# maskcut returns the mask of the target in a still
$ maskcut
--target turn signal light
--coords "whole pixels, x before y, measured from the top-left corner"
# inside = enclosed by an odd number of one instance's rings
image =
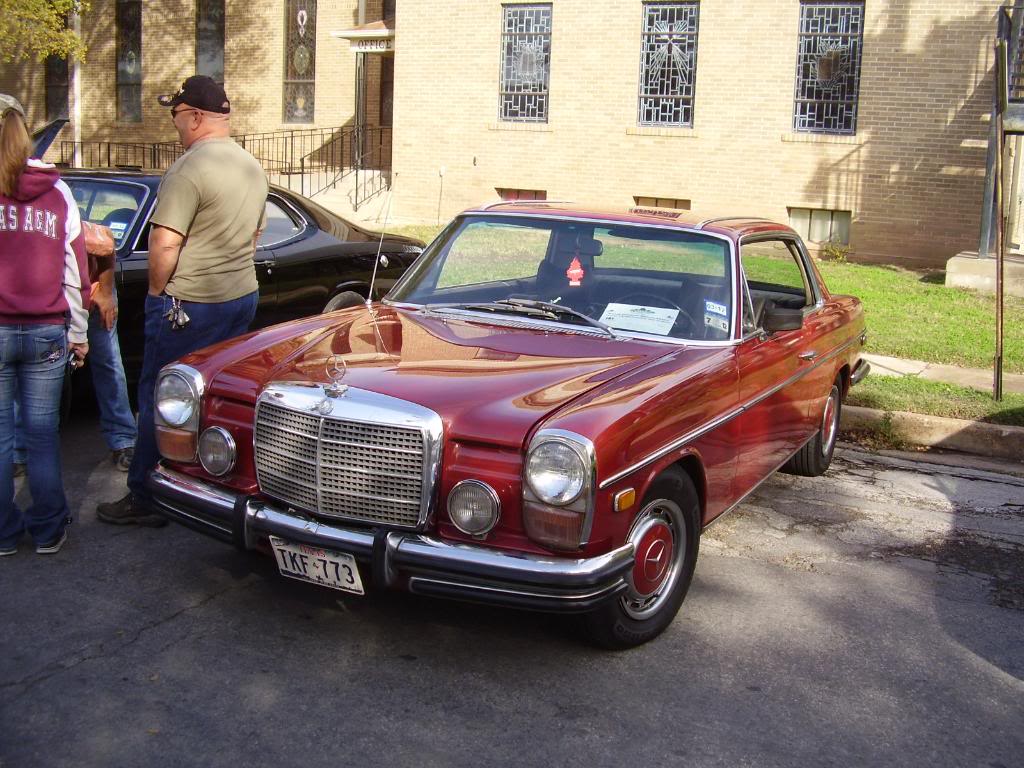
[[[523,509],[523,519],[526,532],[530,539],[544,546],[559,550],[578,550],[582,538],[585,514],[567,509],[526,502]]]
[[[195,461],[197,446],[197,434],[193,431],[184,430],[156,425],[156,439],[158,450],[164,458],[174,461],[191,463]]]

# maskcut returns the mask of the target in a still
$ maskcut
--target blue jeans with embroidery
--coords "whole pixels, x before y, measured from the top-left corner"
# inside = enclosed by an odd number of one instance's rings
[[[215,303],[182,302],[182,306],[191,321],[183,328],[174,330],[165,316],[171,308],[172,298],[165,295],[155,297],[148,294],[145,300],[145,344],[138,393],[138,432],[133,459],[128,474],[128,488],[139,499],[145,501],[148,497],[145,488],[146,475],[159,461],[160,455],[156,445],[154,421],[154,390],[158,373],[163,366],[199,349],[245,333],[255,316],[259,292],[255,292],[231,301]]]
[[[64,325],[0,325],[0,547],[14,546],[27,529],[36,544],[47,544],[58,538],[71,516],[62,485],[59,433],[59,410],[68,350]],[[22,512],[14,502],[13,472],[14,410],[15,392],[18,399],[26,450],[28,482],[33,505]]]
[[[104,327],[100,311],[94,306],[89,313],[88,334],[89,349],[88,364],[100,413],[100,427],[109,448],[114,451],[134,446],[136,435],[136,424],[130,405],[125,374],[117,334],[117,320],[109,331]],[[15,402],[14,462],[21,464],[26,464],[25,443],[17,401]]]

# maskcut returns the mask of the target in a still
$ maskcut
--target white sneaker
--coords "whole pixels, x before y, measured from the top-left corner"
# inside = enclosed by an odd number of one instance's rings
[[[58,553],[68,538],[67,527],[65,526],[59,538],[49,544],[41,545],[37,545],[36,550],[36,554],[54,554]]]

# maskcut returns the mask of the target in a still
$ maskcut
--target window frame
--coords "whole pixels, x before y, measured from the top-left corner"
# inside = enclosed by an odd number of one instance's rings
[[[196,74],[209,76],[223,86],[225,81],[225,50],[227,9],[225,0],[195,0],[195,56]],[[219,59],[219,71],[206,71],[202,65],[204,44],[214,40],[219,46],[219,51],[214,50],[209,58]],[[219,30],[211,21],[208,14],[214,4],[219,5],[220,17]],[[205,36],[201,34],[204,23],[209,26],[208,33],[211,29],[214,34]],[[202,17],[205,10],[208,17]]]
[[[143,84],[143,44],[142,35],[143,17],[143,3],[139,0],[116,0],[115,11],[115,86],[116,122],[136,124],[143,122],[142,94]],[[137,7],[137,23],[133,30],[126,29],[125,22],[133,13],[131,6]],[[133,53],[132,47],[138,50],[137,63],[127,62],[123,48],[128,48],[127,54]],[[123,70],[137,65],[137,75],[129,77]]]
[[[282,80],[282,124],[310,124],[315,122],[316,91],[316,76],[318,5],[316,0],[285,0],[284,5],[283,65]],[[311,25],[309,40],[308,76],[302,77],[292,77],[294,58],[298,49],[297,45],[307,40],[305,29]],[[310,98],[308,111],[301,115],[289,115],[290,89],[307,88]],[[307,15],[306,24],[298,25],[298,15],[304,11]],[[312,7],[312,19],[308,16]],[[293,18],[296,24],[293,28]]]
[[[501,49],[499,75],[499,95],[498,118],[501,122],[524,123],[548,123],[550,111],[551,53],[553,29],[553,3],[515,3],[502,3]],[[543,77],[541,87],[534,90],[515,90],[510,86],[516,66],[511,60],[521,52],[515,50],[515,40],[515,38],[527,38],[536,37],[540,39],[541,47]],[[537,11],[542,12],[546,9],[547,32],[508,32],[507,28],[510,21],[510,14],[517,12]],[[534,116],[527,116],[512,114],[511,105],[522,97],[536,97],[536,101],[541,105]],[[522,107],[516,107],[516,112],[524,111]]]
[[[638,80],[637,125],[644,126],[693,128],[696,93],[697,56],[699,44],[699,28],[700,4],[699,0],[677,0],[673,2],[664,0],[651,0],[642,3],[642,18],[640,64]],[[677,94],[667,93],[645,93],[649,70],[647,66],[651,59],[657,58],[658,54],[648,49],[648,41],[660,36],[672,36],[665,50],[670,51],[680,42],[674,38],[692,38],[692,44],[689,48],[689,60],[690,81],[688,85],[690,92],[688,96],[684,93]],[[666,32],[653,31],[648,29],[651,13],[656,8],[692,9],[693,31],[678,32],[674,30]],[[683,119],[677,121],[644,119],[645,109],[645,100],[652,102],[671,100],[679,101],[683,105],[680,109]],[[667,52],[664,57],[668,59],[672,54]]]
[[[859,107],[865,19],[865,0],[800,0],[797,36],[797,55],[794,91],[792,129],[794,133],[804,133],[830,135],[856,135]],[[805,28],[815,20],[809,16],[814,9],[836,9],[842,15],[842,9],[850,9],[849,22],[857,28],[857,32],[805,32]],[[834,83],[822,86],[821,72],[814,78],[812,74],[833,52],[837,55],[829,66],[829,72]],[[844,49],[852,52],[847,71],[836,71],[834,61],[838,58],[841,68]],[[833,99],[823,98],[823,94],[840,88],[849,90],[849,94]],[[826,114],[820,117],[819,112],[827,112],[830,105],[843,113],[842,117]],[[814,38],[819,40],[818,51],[812,52]],[[848,41],[846,48],[834,42],[838,39]],[[828,121],[836,122],[843,121],[842,126],[826,125]],[[820,50],[822,43],[832,46],[827,50]],[[841,78],[849,81],[845,86],[838,82]],[[813,97],[807,96],[807,92],[819,94]]]
[[[810,256],[802,240],[797,236],[784,233],[775,232],[742,237],[737,244],[737,265],[741,280],[741,300],[743,305],[739,314],[739,332],[742,341],[764,333],[763,326],[757,325],[749,334],[743,330],[743,314],[749,309],[752,318],[753,309],[749,283],[743,257],[743,246],[766,242],[780,242],[784,244],[800,269],[805,285],[805,304],[802,309],[804,316],[824,305],[824,295],[814,270],[811,266]]]

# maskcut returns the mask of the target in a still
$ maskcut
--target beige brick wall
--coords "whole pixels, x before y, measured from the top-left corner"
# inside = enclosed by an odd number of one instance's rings
[[[225,88],[232,101],[232,127],[235,132],[259,132],[293,128],[336,127],[354,121],[355,54],[350,51],[348,42],[332,37],[331,32],[352,28],[357,21],[357,0],[318,2],[315,112],[313,122],[302,124],[283,123],[283,86],[285,5],[282,1],[257,3],[240,0],[227,0],[225,28]],[[171,141],[177,138],[165,109],[158,105],[155,96],[175,90],[195,69],[195,0],[164,0],[144,2],[142,15],[143,121],[139,123],[116,122],[115,53],[115,0],[92,0],[91,9],[82,19],[83,37],[89,48],[82,70],[82,138],[87,141]],[[26,104],[33,127],[45,120],[44,67],[32,61],[0,67],[0,89],[17,95]],[[380,18],[381,1],[368,2],[368,20]],[[378,96],[373,85],[369,119],[376,121]],[[379,63],[370,70],[375,83],[379,81]],[[70,125],[60,138],[71,139]]]
[[[630,206],[634,195],[691,199],[695,211],[752,213],[787,220],[789,206],[853,211],[851,242],[857,257],[941,266],[949,256],[977,244],[987,132],[983,118],[990,106],[995,0],[868,0],[857,136],[812,136],[791,132],[799,11],[798,0],[762,0],[756,4],[722,0],[701,1],[694,129],[637,129],[637,87],[642,9],[641,0],[554,0],[549,122],[541,126],[498,122],[501,10],[500,0],[454,0],[439,14],[434,2],[403,0],[399,7],[395,80],[394,213],[405,218],[446,219],[462,208],[495,198],[497,187],[547,190],[549,199],[568,199],[605,206]]]

